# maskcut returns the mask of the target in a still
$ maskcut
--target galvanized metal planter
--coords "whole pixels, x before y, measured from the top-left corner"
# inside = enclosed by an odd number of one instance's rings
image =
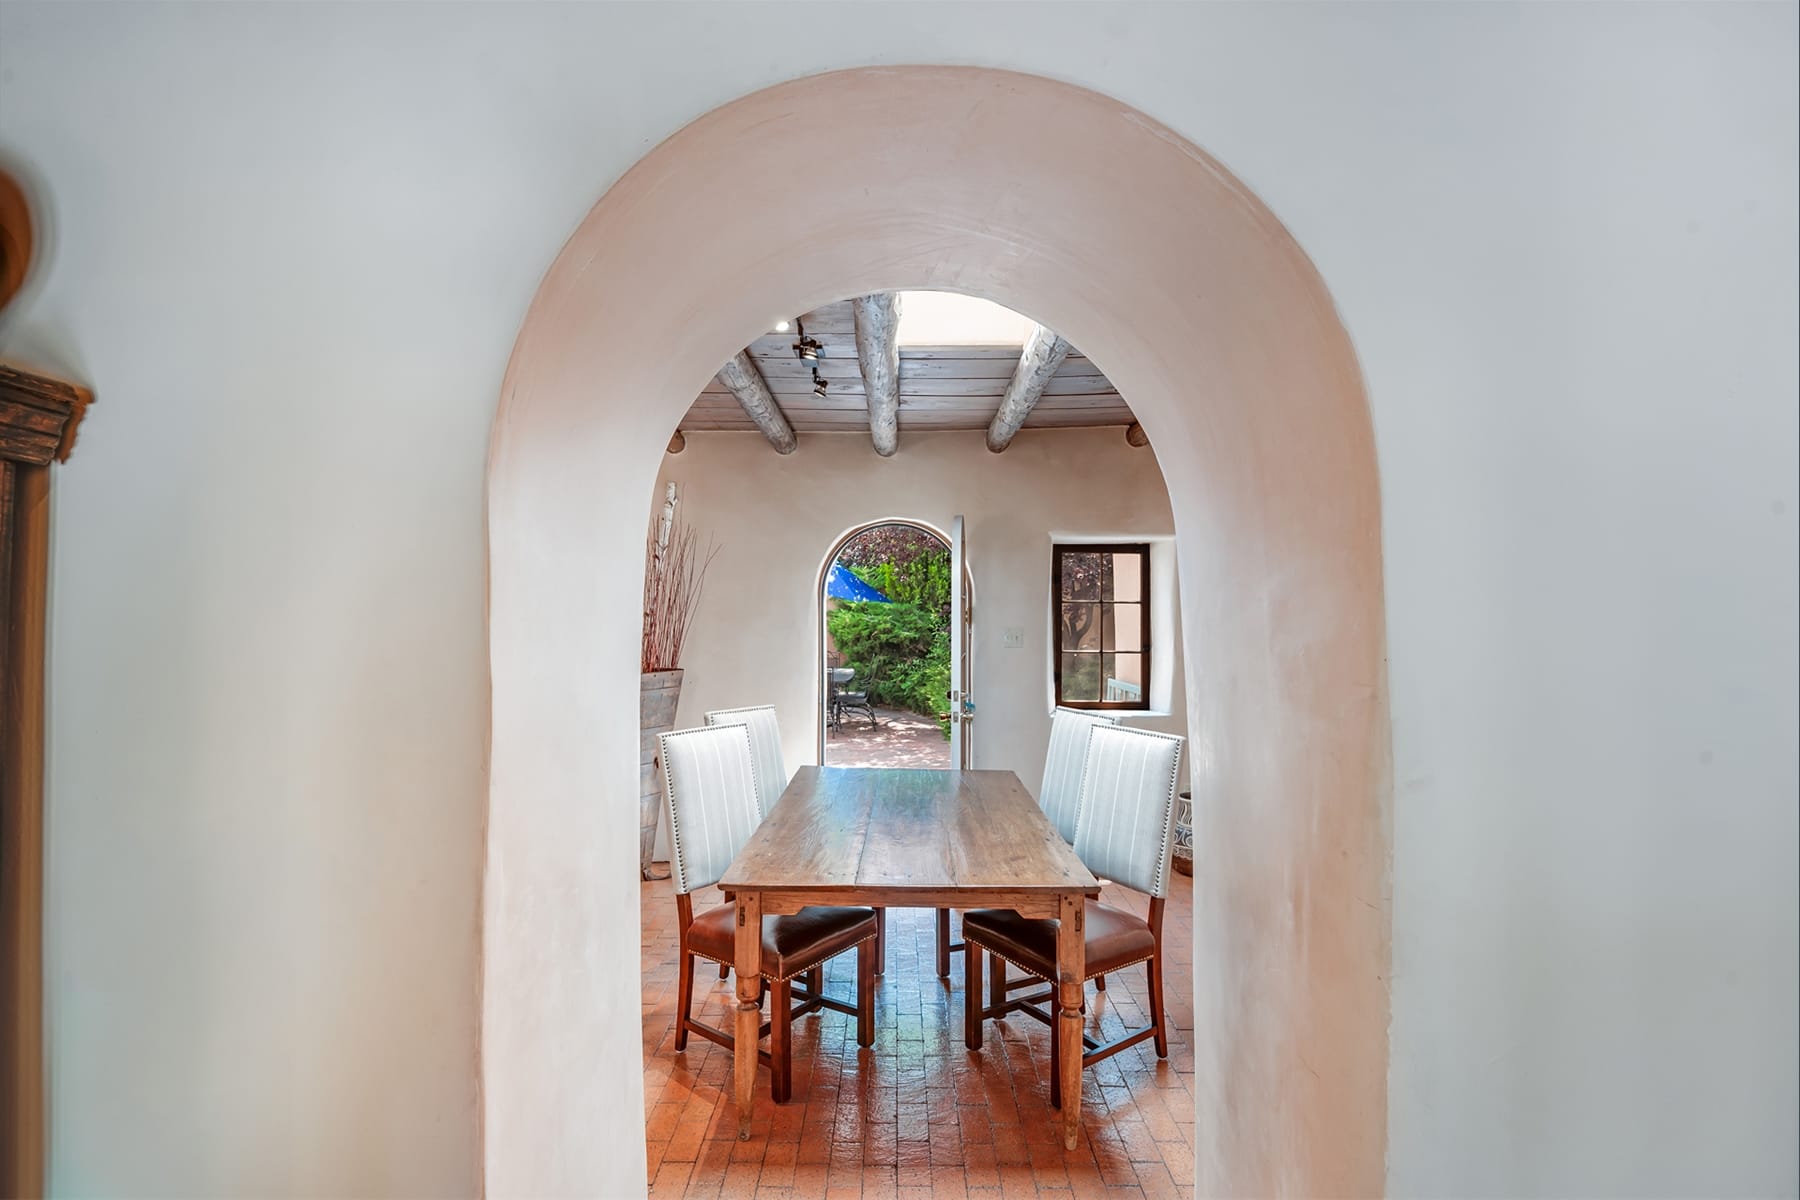
[[[669,878],[666,870],[656,871],[652,859],[658,823],[663,804],[664,788],[658,756],[658,735],[673,730],[684,671],[678,670],[646,672],[641,675],[640,723],[640,871],[643,879],[650,880]]]

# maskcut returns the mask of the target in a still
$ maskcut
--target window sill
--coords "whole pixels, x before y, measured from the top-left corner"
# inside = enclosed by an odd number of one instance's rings
[[[1062,706],[1053,704],[1046,715],[1052,715],[1058,707],[1071,707],[1076,711],[1114,716],[1123,721],[1139,718],[1160,719],[1174,717],[1174,712],[1164,709],[1100,709],[1078,708],[1066,705]]]

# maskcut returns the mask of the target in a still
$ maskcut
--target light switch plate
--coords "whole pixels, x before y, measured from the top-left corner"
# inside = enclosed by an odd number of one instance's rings
[[[1002,630],[1002,644],[1004,648],[1014,649],[1023,647],[1024,641],[1024,630],[1019,627],[1008,627]]]

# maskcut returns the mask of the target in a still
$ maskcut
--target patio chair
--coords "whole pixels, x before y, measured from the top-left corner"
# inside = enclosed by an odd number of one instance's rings
[[[869,697],[869,681],[864,681],[863,690],[850,690],[848,684],[855,676],[840,682],[835,678],[835,672],[832,681],[831,708],[833,729],[841,729],[842,717],[847,712],[862,712],[867,716],[871,728],[880,728]]]
[[[690,1031],[729,1049],[735,1046],[735,1035],[692,1018],[694,967],[697,956],[728,965],[735,958],[735,905],[724,904],[698,915],[693,912],[691,892],[715,884],[759,824],[763,815],[748,727],[726,724],[661,734],[659,740],[665,775],[678,919],[679,953],[675,1051],[684,1051]],[[779,1104],[791,1097],[791,1029],[793,1018],[827,1007],[857,1017],[857,1044],[870,1047],[874,1039],[874,912],[867,908],[809,906],[792,915],[763,917],[760,974],[771,997],[771,1018],[760,1030],[770,1038],[770,1050],[760,1058],[771,1068],[771,1096]],[[823,963],[854,947],[857,952],[856,1004],[852,1005],[823,995]],[[792,980],[804,974],[806,984],[796,989]]]
[[[1084,923],[1085,979],[1146,963],[1149,986],[1150,1024],[1103,1045],[1084,1034],[1082,1065],[1088,1067],[1150,1038],[1160,1059],[1169,1055],[1163,992],[1162,928],[1171,863],[1174,818],[1180,759],[1185,738],[1153,731],[1100,724],[1091,727],[1074,847],[1075,853],[1094,874],[1150,894],[1148,919],[1095,901],[1086,902]],[[984,1005],[980,960],[984,951],[1018,966],[1046,984],[1055,979],[1058,924],[1053,920],[1023,918],[1013,911],[996,909],[965,912],[965,1042],[970,1051],[982,1048],[982,1021],[1018,1010],[1054,1028],[1053,1007],[1055,987],[1037,995],[1008,999],[1003,992]],[[1053,1107],[1061,1107],[1059,1038],[1051,1037],[1050,1099]]]

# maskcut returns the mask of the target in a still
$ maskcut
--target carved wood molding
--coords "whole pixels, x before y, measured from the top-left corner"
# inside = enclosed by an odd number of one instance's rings
[[[83,414],[93,397],[86,388],[0,362],[0,459],[22,464],[38,466],[67,461]]]

